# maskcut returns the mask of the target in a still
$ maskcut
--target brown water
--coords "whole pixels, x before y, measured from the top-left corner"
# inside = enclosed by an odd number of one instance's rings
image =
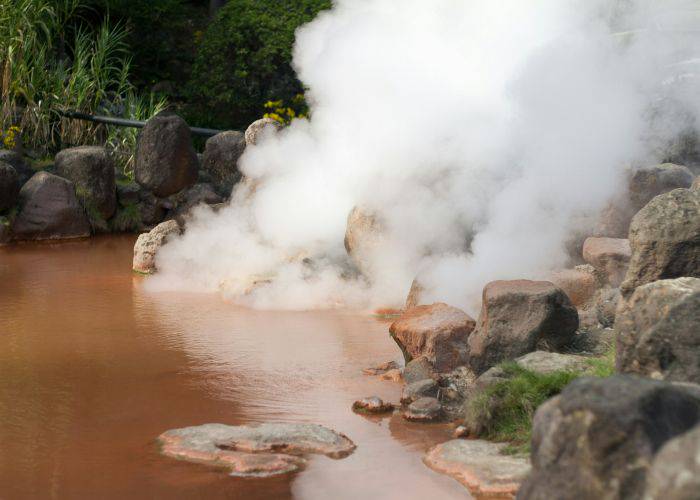
[[[226,303],[216,296],[144,293],[142,279],[130,272],[133,237],[110,237],[68,243],[0,248],[0,499],[49,498],[106,498],[359,499],[448,499],[468,496],[455,481],[432,472],[420,462],[425,449],[450,437],[447,426],[406,423],[397,416],[381,419],[358,416],[348,409],[355,399],[373,394],[397,402],[401,386],[361,374],[361,369],[401,356],[388,335],[386,324],[365,316],[336,312],[282,313],[245,310]],[[166,429],[212,422],[235,424],[266,421],[315,422],[347,434],[359,448],[343,461],[314,456],[304,472],[268,479],[237,479],[221,471],[160,456],[154,439]]]

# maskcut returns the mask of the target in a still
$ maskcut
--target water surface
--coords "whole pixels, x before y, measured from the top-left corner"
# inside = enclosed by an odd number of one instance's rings
[[[345,312],[263,312],[244,309],[224,302],[217,296],[143,292],[143,278],[130,273],[133,237],[106,237],[58,244],[35,244],[0,248],[0,499],[48,498],[135,499],[141,498],[264,499],[390,499],[463,498],[467,495],[457,483],[426,468],[420,460],[430,445],[449,439],[450,428],[440,425],[409,424],[398,417],[368,418],[353,414],[349,409],[354,399],[375,394],[397,402],[401,385],[362,375],[362,368],[401,357],[388,335],[387,324],[367,316]],[[268,479],[231,478],[223,471],[161,457],[154,438],[167,429],[211,422],[238,424],[265,421],[312,422],[326,425],[349,436],[359,448],[343,461],[314,456],[304,472]]]

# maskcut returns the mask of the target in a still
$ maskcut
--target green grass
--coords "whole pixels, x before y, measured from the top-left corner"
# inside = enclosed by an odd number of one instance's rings
[[[509,443],[504,452],[508,454],[528,453],[530,449],[532,422],[537,408],[546,401],[560,393],[570,382],[582,376],[608,377],[614,373],[615,350],[611,347],[603,357],[589,359],[590,368],[579,371],[561,371],[545,374],[536,373],[525,369],[513,362],[501,364],[507,378],[486,388],[469,399],[465,406],[465,418],[464,423],[477,437],[493,441]]]
[[[135,232],[140,230],[141,226],[141,214],[137,204],[129,204],[122,207],[119,207],[117,212],[111,221],[112,230],[118,232]]]

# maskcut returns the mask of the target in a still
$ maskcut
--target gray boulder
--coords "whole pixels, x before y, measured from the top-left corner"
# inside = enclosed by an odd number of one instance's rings
[[[247,146],[256,145],[264,137],[273,135],[282,128],[281,124],[270,118],[262,118],[252,123],[245,131],[245,141]]]
[[[583,258],[605,277],[605,279],[611,286],[618,287],[622,282],[628,269],[631,256],[631,248],[628,240],[620,238],[604,238],[590,237],[585,240],[583,247]]]
[[[403,413],[403,416],[406,420],[420,422],[430,422],[438,420],[443,417],[443,411],[442,406],[438,399],[434,397],[421,397],[411,403]]]
[[[90,225],[83,209],[76,198],[73,183],[55,175],[44,172],[38,172],[20,189],[20,209],[12,227],[13,237],[18,240],[64,239],[71,238],[86,237],[90,235]]]
[[[620,300],[620,292],[619,288],[603,288],[597,292],[594,298],[594,308],[598,323],[605,328],[611,328],[614,323],[619,300]]]
[[[678,189],[659,196],[650,201],[634,218],[630,230],[629,236],[632,253],[629,268],[621,288],[622,294],[628,296],[639,286],[656,280],[688,276],[700,278],[700,190]]]
[[[570,343],[574,338],[579,323],[577,310],[563,291],[550,282],[539,281],[518,280],[516,281],[497,281],[487,284],[483,292],[482,307],[477,326],[468,339],[469,353],[469,365],[475,373],[480,374],[502,361],[511,360],[536,350],[558,350]]]
[[[633,373],[664,380],[700,383],[700,278],[679,278],[671,280],[661,280],[638,287],[629,299],[620,303],[615,323],[616,337],[616,363],[618,372]]]
[[[0,162],[0,212],[3,212],[15,206],[18,200],[20,187],[19,182],[19,177],[15,169],[10,165],[1,161]]]
[[[640,499],[644,493],[646,478],[655,455],[667,441],[684,433],[700,422],[700,386],[674,384],[629,376],[616,376],[605,379],[591,378],[577,379],[566,387],[559,396],[549,400],[536,411],[533,425],[532,448],[532,472],[519,491],[518,498],[522,500],[549,500],[554,498],[562,500]]]
[[[406,383],[409,384],[427,379],[436,380],[437,376],[435,373],[434,368],[430,361],[425,356],[420,356],[420,357],[413,359],[405,365],[403,372],[403,378]]]
[[[425,379],[405,385],[401,397],[401,404],[409,404],[423,397],[438,397],[439,387],[436,381],[432,379]]]
[[[190,188],[168,198],[169,202],[173,205],[173,209],[168,212],[167,218],[177,218],[182,223],[192,209],[198,205],[202,204],[211,205],[215,205],[223,202],[224,200],[214,189],[210,184],[202,183],[198,183]]]
[[[202,161],[202,169],[209,173],[210,177],[215,184],[220,193],[226,196],[230,196],[233,185],[241,179],[241,174],[237,166],[237,162],[245,150],[246,144],[244,134],[236,131],[226,131],[209,138],[206,143]]]
[[[198,160],[192,145],[190,130],[186,122],[177,115],[161,113],[148,121],[139,136],[136,149],[135,172],[136,181],[159,197],[166,197],[178,192],[194,184],[197,180],[198,168]]]
[[[667,442],[655,457],[648,475],[646,492],[644,496],[644,500],[697,500],[700,496],[700,426],[696,426],[694,429]]]
[[[18,175],[20,186],[27,182],[35,172],[31,167],[27,165],[22,156],[22,155],[13,150],[0,149],[0,162],[7,163],[15,169]]]
[[[105,221],[111,218],[115,211],[117,205],[114,163],[105,148],[96,146],[83,146],[63,150],[56,155],[55,160],[56,174],[74,183],[78,196],[88,210],[96,210]]]

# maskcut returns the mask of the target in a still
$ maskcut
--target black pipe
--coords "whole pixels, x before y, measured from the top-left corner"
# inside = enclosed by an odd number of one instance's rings
[[[116,126],[138,128],[143,128],[147,122],[142,121],[94,115],[70,110],[65,111],[59,111],[60,114],[65,117],[71,119],[75,119]],[[219,130],[195,127],[189,127],[192,134],[208,137],[210,137],[218,134],[224,131]]]

